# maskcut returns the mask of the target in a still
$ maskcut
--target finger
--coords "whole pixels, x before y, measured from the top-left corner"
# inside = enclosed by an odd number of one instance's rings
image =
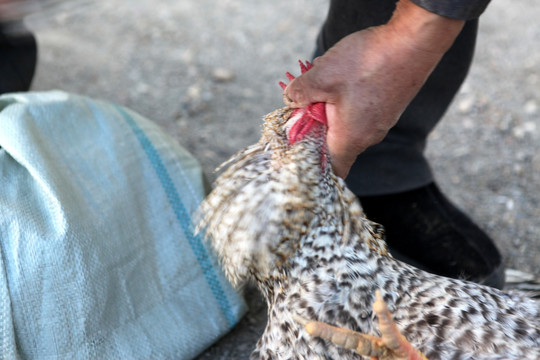
[[[351,168],[354,163],[354,159],[352,159],[345,157],[339,158],[333,157],[331,161],[332,169],[335,174],[336,175],[343,179],[346,179]]]
[[[290,84],[284,89],[284,100],[287,105],[293,107],[304,107],[312,103],[319,102],[330,102],[330,95],[326,90],[328,82],[317,68],[318,67],[314,67],[303,74],[292,80]]]
[[[343,179],[347,176],[359,153],[363,151],[363,149],[359,148],[356,140],[351,140],[350,136],[354,133],[354,129],[350,127],[347,123],[343,121],[344,115],[339,110],[337,105],[326,103],[326,111],[328,122],[327,142],[330,155],[331,163],[334,173]]]

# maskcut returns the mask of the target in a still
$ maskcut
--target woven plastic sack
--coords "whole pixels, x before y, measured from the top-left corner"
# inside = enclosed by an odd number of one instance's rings
[[[6,359],[191,359],[234,326],[246,308],[243,301],[227,282],[205,244],[193,232],[190,215],[197,207],[203,196],[200,166],[194,158],[150,122],[133,112],[115,105],[59,92],[0,95],[0,358]]]

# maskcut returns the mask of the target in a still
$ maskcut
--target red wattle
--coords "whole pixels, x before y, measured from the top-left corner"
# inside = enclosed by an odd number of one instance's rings
[[[295,110],[291,115],[291,119],[299,115],[299,117],[289,130],[289,142],[291,145],[305,137],[306,134],[312,130],[315,125],[327,125],[327,121],[324,103],[315,103],[307,106],[307,107]]]

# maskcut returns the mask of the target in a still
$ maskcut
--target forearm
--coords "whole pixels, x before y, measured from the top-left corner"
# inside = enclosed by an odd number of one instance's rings
[[[464,26],[465,21],[448,18],[428,11],[409,0],[401,0],[397,3],[395,12],[387,25],[390,29],[396,32],[395,39],[399,39],[415,50],[421,50],[429,53],[444,54],[450,47]]]
[[[387,25],[383,26],[382,36],[385,40],[385,48],[380,53],[387,57],[385,67],[391,71],[381,71],[378,75],[378,79],[390,76],[392,80],[382,81],[380,91],[389,95],[388,101],[395,101],[394,106],[405,108],[408,103],[416,94],[446,52],[452,45],[464,26],[465,21],[452,19],[432,13],[416,5],[410,0],[401,0],[397,2],[396,9]]]

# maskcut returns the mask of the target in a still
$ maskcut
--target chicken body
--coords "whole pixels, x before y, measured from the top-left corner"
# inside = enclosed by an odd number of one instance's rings
[[[229,161],[228,168],[218,179],[214,190],[202,205],[202,218],[200,226],[204,227],[229,279],[237,285],[247,280],[254,280],[268,302],[268,321],[265,331],[252,354],[251,359],[363,359],[360,355],[308,334],[295,317],[324,322],[363,333],[380,336],[377,319],[372,309],[376,289],[380,290],[400,330],[414,346],[431,359],[540,359],[540,304],[516,293],[507,293],[472,283],[432,275],[396,260],[387,252],[381,227],[365,218],[356,196],[349,191],[342,180],[332,173],[326,148],[326,125],[321,123],[311,124],[293,144],[290,138],[291,129],[301,116],[287,107],[267,114],[261,140],[239,153]]]

